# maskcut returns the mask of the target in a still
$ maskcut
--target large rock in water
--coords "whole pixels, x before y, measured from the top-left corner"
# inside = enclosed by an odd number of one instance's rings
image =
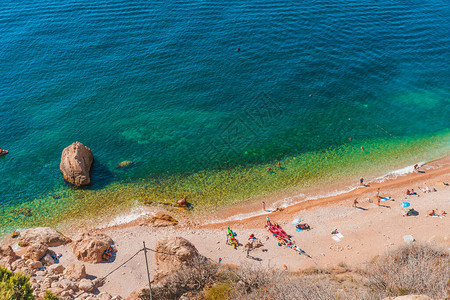
[[[102,257],[105,250],[106,250],[113,244],[113,240],[108,236],[104,234],[90,233],[84,233],[76,239],[73,243],[72,250],[77,259],[85,262],[92,263],[97,263],[102,261],[104,259]]]
[[[49,227],[37,227],[33,228],[27,229],[20,233],[20,236],[18,240],[18,244],[23,247],[32,244],[43,244],[50,247],[58,246],[66,243],[71,241],[70,240],[57,231]]]
[[[84,186],[90,184],[90,172],[93,161],[93,155],[90,149],[79,142],[75,142],[64,149],[62,153],[61,158],[60,169],[63,175],[65,180],[70,183],[77,186]]]
[[[206,258],[201,255],[192,243],[185,239],[181,237],[176,237],[172,238],[167,238],[163,240],[157,242],[155,251],[155,255],[156,263],[158,267],[158,271],[157,278],[160,278],[171,273],[176,270],[178,270],[183,265],[189,265],[198,263],[200,261],[206,261]]]

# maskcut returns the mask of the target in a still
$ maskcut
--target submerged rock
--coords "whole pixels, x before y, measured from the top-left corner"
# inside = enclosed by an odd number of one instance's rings
[[[147,218],[144,219],[140,225],[146,225],[156,227],[163,227],[174,226],[178,224],[178,221],[171,216],[163,213],[158,214],[158,215]]]
[[[28,217],[29,217],[33,214],[31,214],[31,209],[29,208],[23,207],[25,208],[20,208],[13,210],[14,213],[18,215],[22,215]]]
[[[91,181],[90,176],[91,167],[93,162],[93,155],[90,149],[79,142],[75,142],[64,149],[61,156],[60,169],[66,181],[76,186],[82,186],[89,185]]]
[[[133,162],[128,160],[127,161],[123,161],[116,166],[116,168],[125,168],[129,167],[133,165]]]

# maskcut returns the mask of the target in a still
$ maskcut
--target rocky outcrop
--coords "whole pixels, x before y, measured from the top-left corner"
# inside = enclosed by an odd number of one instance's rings
[[[102,256],[105,251],[113,244],[113,240],[108,236],[104,234],[90,233],[84,233],[76,239],[73,243],[72,250],[77,259],[85,262],[92,263],[97,263],[103,260]]]
[[[0,249],[0,261],[3,261],[8,263],[9,264],[10,264],[16,260],[16,254],[13,250],[11,246],[1,246]]]
[[[85,265],[75,264],[69,264],[64,271],[64,276],[69,279],[81,280],[81,279],[85,278],[87,274],[86,273]]]
[[[189,265],[193,263],[198,263],[199,260],[206,261],[206,258],[201,255],[192,243],[185,239],[181,237],[176,237],[172,238],[167,238],[161,241],[157,241],[156,248],[155,257],[158,268],[158,272],[157,277],[160,278],[178,269],[183,265]]]
[[[62,173],[65,180],[70,183],[76,186],[82,186],[89,185],[91,181],[90,176],[91,167],[93,162],[93,155],[90,149],[79,142],[75,142],[64,149],[61,156],[60,169]]]
[[[57,246],[64,244],[70,241],[60,233],[53,229],[49,227],[35,227],[37,228],[32,228],[25,230],[21,232],[19,237],[18,244],[23,247],[32,244],[43,244],[50,247]]]
[[[28,246],[23,255],[23,259],[28,260],[26,259],[30,259],[36,261],[40,260],[46,253],[48,249],[48,247],[44,244],[30,244],[32,245]]]

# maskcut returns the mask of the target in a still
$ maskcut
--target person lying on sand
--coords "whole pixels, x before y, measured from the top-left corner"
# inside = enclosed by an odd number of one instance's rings
[[[415,189],[411,189],[411,191],[408,189],[407,188],[406,194],[409,195],[419,195],[413,190]]]
[[[419,214],[412,208],[407,211],[408,212],[402,211],[402,215],[405,216],[413,216]]]
[[[440,211],[437,209],[435,209],[427,213],[428,216],[433,216],[431,217],[438,216],[446,216],[447,213],[444,211]]]

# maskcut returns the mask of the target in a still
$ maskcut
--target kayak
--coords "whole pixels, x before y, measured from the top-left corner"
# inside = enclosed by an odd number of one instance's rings
[[[10,152],[8,150],[4,150],[0,152],[0,156],[2,156],[7,154]]]

